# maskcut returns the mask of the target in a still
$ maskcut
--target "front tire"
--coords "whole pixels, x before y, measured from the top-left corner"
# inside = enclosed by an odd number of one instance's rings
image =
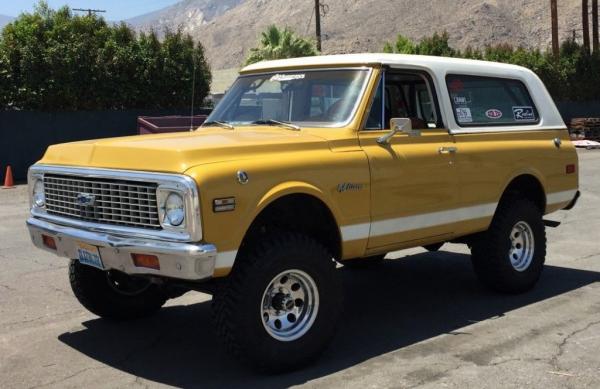
[[[494,290],[507,293],[520,293],[530,290],[539,280],[544,265],[546,253],[546,236],[541,212],[535,203],[527,199],[515,196],[502,201],[492,221],[490,228],[478,239],[474,243],[472,249],[472,261],[476,274],[482,283]]]
[[[71,260],[69,268],[69,276],[71,287],[77,300],[89,311],[103,318],[118,319],[133,319],[151,315],[161,308],[168,298],[167,294],[158,286],[143,278],[132,277],[120,272],[112,271],[103,271],[90,266],[81,264],[78,260]]]
[[[312,238],[299,234],[283,233],[263,240],[260,244],[250,247],[238,257],[232,273],[218,289],[213,298],[213,308],[216,330],[229,352],[246,364],[260,371],[279,372],[296,369],[311,362],[323,351],[333,337],[341,311],[342,301],[342,288],[335,270],[335,263],[326,249]]]

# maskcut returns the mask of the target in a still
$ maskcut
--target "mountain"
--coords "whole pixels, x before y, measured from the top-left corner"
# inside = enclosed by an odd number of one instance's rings
[[[125,22],[137,29],[146,31],[153,29],[160,33],[166,27],[173,29],[181,27],[186,31],[191,33],[195,32],[207,23],[243,2],[245,0],[185,0],[163,9],[146,14],[126,20]]]
[[[488,44],[507,43],[518,46],[546,49],[551,44],[550,27],[550,9],[548,0],[375,0],[323,0],[328,7],[328,13],[322,17],[323,49],[324,54],[375,51],[381,51],[385,41],[393,41],[398,33],[417,39],[439,32],[448,31],[453,46],[463,49],[468,46],[483,47]],[[165,9],[128,21],[139,29],[181,26],[205,46],[208,58],[214,69],[235,68],[242,64],[250,48],[256,46],[260,33],[270,24],[288,26],[301,35],[312,36],[314,31],[313,0],[186,0]],[[581,0],[561,0],[559,6],[559,22],[561,39],[571,36],[573,29],[581,37]]]
[[[0,29],[1,29],[7,24],[14,20],[16,18],[10,17],[12,16],[2,15],[0,13]]]

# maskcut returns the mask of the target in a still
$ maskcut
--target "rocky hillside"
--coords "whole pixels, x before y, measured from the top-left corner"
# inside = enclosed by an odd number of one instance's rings
[[[0,15],[0,29],[1,29],[7,24],[11,22],[15,18],[8,16],[4,15]]]
[[[393,40],[398,33],[417,39],[446,30],[450,35],[452,44],[463,49],[468,46],[481,47],[487,44],[506,43],[528,47],[546,48],[550,43],[550,8],[547,0],[385,0],[322,0],[328,7],[328,12],[322,19],[322,30],[325,35],[323,49],[325,53],[341,53],[371,51],[381,51],[384,41]],[[289,26],[299,34],[312,36],[314,29],[314,17],[311,18],[314,2],[310,0],[186,0],[160,11],[130,20],[131,24],[143,29],[181,26],[205,45],[208,57],[214,69],[239,67],[250,48],[255,46],[260,33],[269,24]],[[570,37],[573,29],[580,30],[580,0],[560,0],[559,6],[561,38]]]
[[[130,19],[125,21],[141,30],[148,30],[152,28],[158,32],[160,32],[166,27],[173,29],[181,27],[188,31],[198,31],[209,22],[222,15],[227,11],[241,4],[245,0],[184,0],[164,9],[153,12]]]

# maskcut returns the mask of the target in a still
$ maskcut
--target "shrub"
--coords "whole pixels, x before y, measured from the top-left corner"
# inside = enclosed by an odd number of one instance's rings
[[[481,50],[468,47],[464,52],[454,49],[449,45],[448,33],[435,34],[431,37],[426,37],[416,43],[399,34],[395,43],[385,42],[383,52],[389,52],[409,54],[420,54],[466,58],[515,64],[529,68],[541,78],[555,100],[560,101],[583,101],[600,99],[600,53],[589,54],[580,44],[570,39],[563,42],[560,49],[560,56],[557,60],[549,51],[543,52],[539,50],[520,47],[515,48],[508,44],[500,44],[488,46]]]
[[[196,71],[195,94],[196,104],[200,105],[209,92],[211,76],[202,45],[194,43],[190,36],[179,31],[165,31],[165,37],[161,42],[155,32],[137,34],[125,24],[110,25],[102,17],[73,15],[67,6],[54,11],[42,0],[32,13],[25,13],[4,28],[0,36],[0,109],[41,110],[46,111],[73,110],[133,109],[138,108],[159,109],[188,107],[191,103],[192,81],[195,64]]]

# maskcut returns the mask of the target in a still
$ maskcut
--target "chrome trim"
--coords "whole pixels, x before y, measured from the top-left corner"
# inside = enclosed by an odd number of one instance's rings
[[[63,226],[69,226],[90,231],[110,233],[116,236],[143,238],[184,242],[199,242],[202,238],[200,207],[200,198],[197,185],[193,178],[186,175],[97,168],[70,167],[53,165],[37,164],[30,167],[28,176],[30,185],[29,190],[31,196],[33,178],[42,176],[47,173],[93,178],[113,179],[157,183],[157,196],[161,188],[170,188],[183,193],[186,209],[184,228],[165,226],[160,230],[153,230],[141,228],[118,226],[107,224],[83,221],[49,214],[43,209],[31,207],[31,213],[34,217],[47,220]],[[158,203],[159,208],[163,205]]]
[[[451,147],[439,147],[438,149],[438,153],[441,154],[445,154],[456,153],[458,149],[456,148],[458,147],[449,146]]]
[[[77,243],[85,243],[98,247],[105,270],[115,269],[133,275],[150,275],[168,277],[195,281],[212,277],[214,270],[217,253],[216,247],[211,244],[176,242],[169,242],[136,238],[123,238],[108,234],[54,224],[31,216],[26,223],[33,243],[37,247],[66,258],[77,259]],[[157,255],[161,266],[159,270],[134,266],[131,253]],[[46,247],[43,242],[42,234],[55,238],[56,250]]]

